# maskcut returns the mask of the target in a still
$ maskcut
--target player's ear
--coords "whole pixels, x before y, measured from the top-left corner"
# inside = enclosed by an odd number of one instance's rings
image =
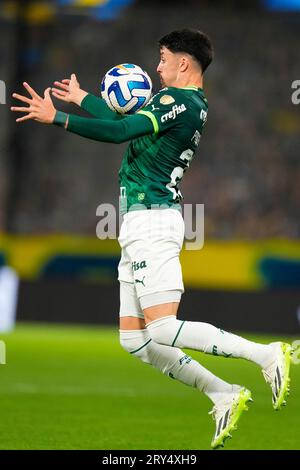
[[[179,65],[181,72],[185,72],[187,69],[189,65],[189,58],[186,56],[184,55],[180,57]]]

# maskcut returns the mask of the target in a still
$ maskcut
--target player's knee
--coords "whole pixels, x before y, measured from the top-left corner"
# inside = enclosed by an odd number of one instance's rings
[[[151,340],[146,330],[138,330],[134,331],[130,330],[131,331],[120,331],[120,344],[122,348],[133,356],[137,357],[143,361],[143,362],[150,363],[147,347]]]
[[[158,320],[154,321],[147,325],[147,330],[152,340],[161,345],[173,346],[176,335],[182,325],[182,321],[177,320],[175,316],[170,316],[168,317],[164,317]]]
[[[121,347],[125,350],[125,351],[130,353],[131,351],[131,346],[129,341],[123,339],[120,333],[120,337],[119,339]]]
[[[130,353],[132,353],[135,349],[137,345],[137,341],[135,339],[128,337],[127,333],[124,333],[126,334],[120,332],[120,336],[119,339],[121,347],[127,352]]]
[[[149,328],[149,333],[152,340],[161,345],[170,345],[170,337],[169,333],[158,328],[151,330]]]

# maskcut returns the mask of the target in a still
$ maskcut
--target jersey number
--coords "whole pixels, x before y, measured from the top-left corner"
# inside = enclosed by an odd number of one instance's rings
[[[174,200],[178,199],[182,199],[183,197],[179,189],[178,190],[178,185],[180,182],[182,178],[184,173],[189,166],[194,154],[194,150],[188,149],[183,152],[182,153],[179,158],[185,162],[186,166],[187,167],[183,168],[180,166],[175,167],[172,172],[170,176],[171,180],[166,186],[173,194],[173,198]]]

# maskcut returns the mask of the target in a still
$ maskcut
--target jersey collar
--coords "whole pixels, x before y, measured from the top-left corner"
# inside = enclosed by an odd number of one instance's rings
[[[182,89],[195,90],[195,91],[202,90],[203,90],[203,89],[199,87],[199,88],[193,85],[189,85],[191,86],[182,87]]]

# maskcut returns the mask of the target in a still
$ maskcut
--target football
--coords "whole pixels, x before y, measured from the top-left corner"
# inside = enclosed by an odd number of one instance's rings
[[[101,93],[102,97],[106,102],[110,109],[121,114],[133,114],[148,103],[152,94],[152,83],[150,78],[146,72],[140,67],[133,64],[126,63],[115,66],[106,72],[101,84]]]

